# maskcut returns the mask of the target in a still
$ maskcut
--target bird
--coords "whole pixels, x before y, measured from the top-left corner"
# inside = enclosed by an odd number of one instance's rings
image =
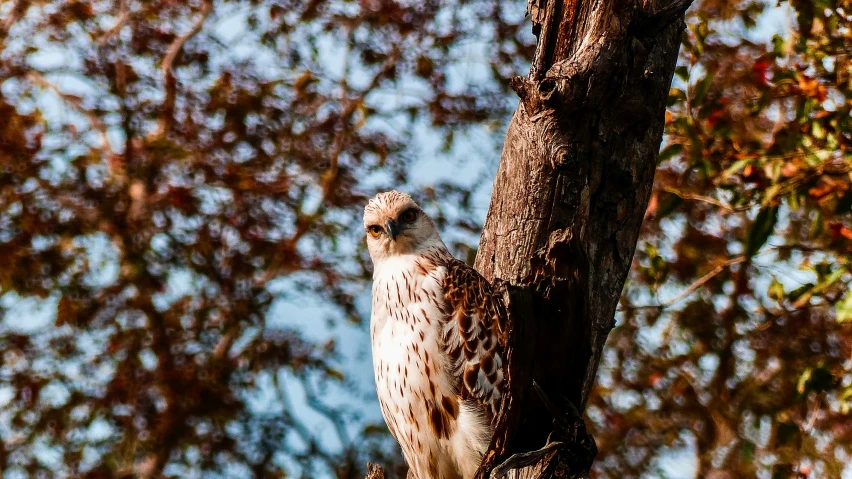
[[[452,255],[441,238],[434,222],[409,195],[396,191],[378,193],[365,207],[363,219],[367,246],[373,265],[370,331],[374,374],[381,411],[390,432],[400,445],[409,470],[407,479],[469,479],[474,477],[491,440],[493,424],[500,407],[504,391],[507,312],[501,293],[474,269]]]

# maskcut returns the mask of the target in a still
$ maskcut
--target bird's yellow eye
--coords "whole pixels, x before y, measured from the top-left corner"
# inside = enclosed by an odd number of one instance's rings
[[[409,223],[414,221],[416,217],[416,211],[413,209],[409,209],[405,211],[399,216],[399,222]]]
[[[380,236],[382,232],[383,231],[381,227],[377,225],[372,225],[367,228],[367,230],[370,235],[376,238]]]

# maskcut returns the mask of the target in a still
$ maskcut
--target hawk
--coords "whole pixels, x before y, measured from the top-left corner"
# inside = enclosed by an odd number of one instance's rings
[[[371,335],[373,362],[378,396],[384,418],[393,436],[400,444],[409,469],[409,479],[470,479],[475,475],[492,435],[492,422],[499,410],[504,384],[506,310],[501,297],[479,273],[451,255],[441,239],[431,218],[407,194],[392,191],[376,195],[365,208],[364,217],[368,248],[374,267],[372,293]]]

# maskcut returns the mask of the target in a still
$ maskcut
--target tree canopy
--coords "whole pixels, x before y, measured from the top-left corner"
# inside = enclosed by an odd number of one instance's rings
[[[631,274],[621,302],[620,326],[612,333],[590,414],[601,451],[597,468],[599,477],[635,477],[673,467],[661,462],[661,451],[676,449],[694,451],[698,477],[838,477],[850,459],[850,422],[852,331],[852,294],[849,289],[852,243],[850,129],[849,49],[851,4],[844,2],[704,2],[692,9],[669,102],[668,123],[652,197]]]
[[[0,3],[0,429],[0,468],[12,477],[232,476],[361,478],[367,459],[401,475],[401,460],[383,425],[360,415],[352,402],[377,410],[369,385],[353,376],[339,342],[312,334],[327,321],[362,330],[368,316],[369,270],[359,218],[366,199],[379,189],[406,189],[425,205],[460,258],[471,261],[509,113],[517,102],[508,80],[528,70],[534,43],[522,3],[491,0],[416,1],[132,1],[15,1]],[[689,9],[651,204],[587,415],[599,449],[594,477],[742,477],[838,477],[852,455],[849,403],[852,398],[852,273],[848,259],[852,245],[850,38],[852,3],[826,0],[779,2],[703,0]],[[327,310],[305,320],[298,312],[306,298]],[[320,434],[309,417],[320,416],[332,426]],[[297,389],[306,407],[292,406]]]

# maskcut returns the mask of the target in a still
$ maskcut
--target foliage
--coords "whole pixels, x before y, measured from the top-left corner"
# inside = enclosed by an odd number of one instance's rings
[[[360,209],[375,189],[408,184],[410,167],[419,159],[413,132],[421,127],[450,144],[467,130],[481,130],[508,115],[507,77],[528,55],[529,33],[521,34],[522,14],[505,14],[499,3],[474,1],[401,3],[372,1],[122,1],[0,3],[0,286],[3,300],[0,438],[0,469],[10,476],[259,477],[360,477],[367,458],[391,466],[398,456],[383,426],[359,419],[334,396],[358,395],[341,371],[340,344],[313,341],[296,319],[275,317],[273,305],[303,297],[330,306],[332,319],[360,324],[365,314],[355,304],[369,277],[361,241]],[[461,65],[464,42],[488,43],[496,55],[481,70],[481,85],[451,73]],[[439,197],[461,211],[470,208],[470,191],[453,182],[434,184],[420,197],[430,205]],[[455,230],[476,227],[477,223],[444,214],[437,210],[442,225]],[[332,424],[336,438],[323,435],[305,416],[319,414]],[[299,411],[288,396],[298,392],[308,395]]]
[[[852,139],[849,41],[852,30],[849,2],[816,0],[774,3],[705,1],[691,9],[667,114],[667,129],[653,196],[635,258],[635,266],[622,300],[619,327],[613,331],[589,414],[595,425],[600,451],[596,477],[639,477],[649,473],[682,477],[688,461],[673,462],[672,451],[695,451],[698,477],[839,477],[852,456],[849,401],[852,396],[852,330],[850,326],[850,254],[852,250]],[[786,31],[776,28],[787,19]]]

